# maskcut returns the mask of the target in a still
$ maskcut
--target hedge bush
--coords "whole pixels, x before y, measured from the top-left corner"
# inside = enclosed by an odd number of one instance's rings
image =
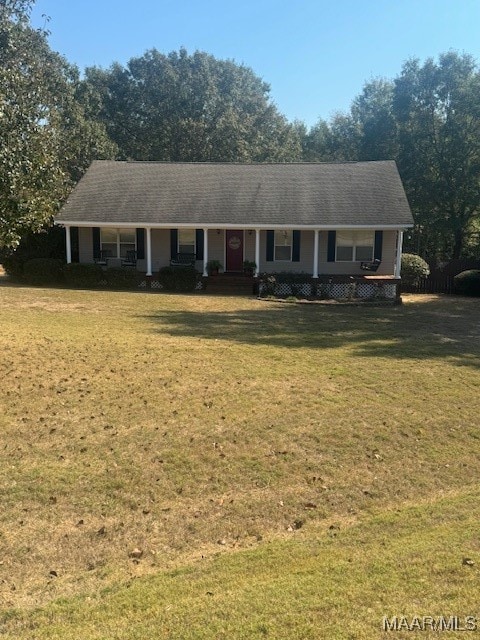
[[[23,276],[25,260],[24,261],[23,257],[16,253],[12,253],[9,255],[7,255],[1,258],[2,265],[6,273],[12,278],[20,280]]]
[[[162,286],[166,291],[179,292],[185,292],[194,291],[202,275],[192,267],[188,267],[176,268],[167,266],[162,268],[161,268],[158,274],[158,280]]]
[[[95,264],[91,264],[71,263],[64,266],[64,274],[67,285],[73,286],[84,287],[88,288],[98,286],[104,277],[104,273],[101,267]]]
[[[454,288],[456,293],[462,295],[480,297],[480,270],[466,270],[454,276]]]
[[[23,266],[23,279],[29,283],[34,284],[47,284],[63,282],[64,268],[64,264],[62,260],[51,258],[35,258],[25,262]]]
[[[15,251],[4,249],[0,250],[0,262],[8,275],[15,279],[22,279],[25,263],[33,259],[42,258],[52,258],[65,262],[65,230],[57,226],[43,228],[39,233],[29,233],[24,236]]]
[[[404,253],[401,260],[401,275],[403,283],[408,286],[414,286],[418,284],[419,280],[423,277],[427,277],[430,273],[430,269],[428,263],[418,255],[414,254]]]
[[[264,274],[267,276],[274,276],[277,283],[294,284],[302,284],[311,280],[312,275],[307,273],[301,272],[289,272],[286,271],[282,272],[277,272],[269,274]]]
[[[142,280],[145,280],[145,275],[132,268],[120,267],[110,267],[102,271],[102,284],[104,284],[108,287],[119,289],[133,289],[137,288]]]

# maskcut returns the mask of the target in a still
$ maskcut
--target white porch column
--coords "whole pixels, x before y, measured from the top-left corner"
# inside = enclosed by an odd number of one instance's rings
[[[146,231],[146,240],[147,262],[147,269],[146,276],[152,276],[152,262],[151,239],[151,228],[147,226]]]
[[[318,278],[318,271],[319,237],[319,230],[315,228],[314,233],[314,245],[313,268],[313,278]]]
[[[396,259],[394,274],[396,278],[401,278],[401,258],[402,254],[403,236],[403,231],[399,230],[397,233]]]
[[[204,248],[203,271],[203,275],[204,277],[208,276],[207,266],[208,258],[208,229],[203,229],[204,235]]]
[[[68,265],[72,262],[71,251],[71,241],[70,226],[65,226],[66,236],[66,261]]]
[[[256,228],[255,233],[255,262],[256,264],[254,276],[258,278],[260,267],[260,230]]]

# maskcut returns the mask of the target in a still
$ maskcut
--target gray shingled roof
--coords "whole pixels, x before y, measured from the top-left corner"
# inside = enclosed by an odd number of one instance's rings
[[[268,227],[277,225],[337,227],[342,226],[370,225],[378,227],[407,226],[414,222],[396,166],[393,161],[338,163],[245,164],[221,163],[173,163],[94,161],[56,218],[56,222],[107,224],[130,223],[134,226],[153,224],[169,226],[187,224],[194,226],[211,226],[234,225]]]

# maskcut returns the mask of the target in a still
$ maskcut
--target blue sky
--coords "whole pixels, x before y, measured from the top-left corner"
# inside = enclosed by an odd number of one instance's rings
[[[82,69],[94,65],[107,67],[116,60],[122,64],[154,47],[165,53],[185,47],[190,53],[197,49],[205,51],[220,59],[232,59],[249,67],[271,86],[271,97],[281,112],[290,120],[299,119],[311,126],[321,117],[327,119],[336,111],[346,111],[366,81],[376,77],[393,78],[399,73],[403,62],[410,57],[427,58],[451,49],[472,54],[480,63],[480,0],[141,0],[37,0],[32,16],[34,26],[45,26],[42,14],[49,15],[50,45]]]

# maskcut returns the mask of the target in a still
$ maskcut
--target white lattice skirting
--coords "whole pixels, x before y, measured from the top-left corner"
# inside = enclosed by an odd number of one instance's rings
[[[157,290],[163,290],[163,285],[157,280],[152,279],[150,282],[150,289]],[[203,289],[203,283],[204,282],[201,281],[197,282],[195,287],[195,291],[198,291]],[[139,284],[138,287],[142,289],[147,289],[147,284],[146,280],[142,280]]]
[[[315,284],[309,283],[276,283],[273,290],[272,285],[261,282],[259,286],[259,292],[260,296],[273,295],[277,297],[286,297],[290,296],[310,298],[311,297],[322,299],[361,299],[365,300],[380,299],[394,300],[396,297],[396,284],[388,283],[370,283],[366,282],[340,283],[319,283]]]

